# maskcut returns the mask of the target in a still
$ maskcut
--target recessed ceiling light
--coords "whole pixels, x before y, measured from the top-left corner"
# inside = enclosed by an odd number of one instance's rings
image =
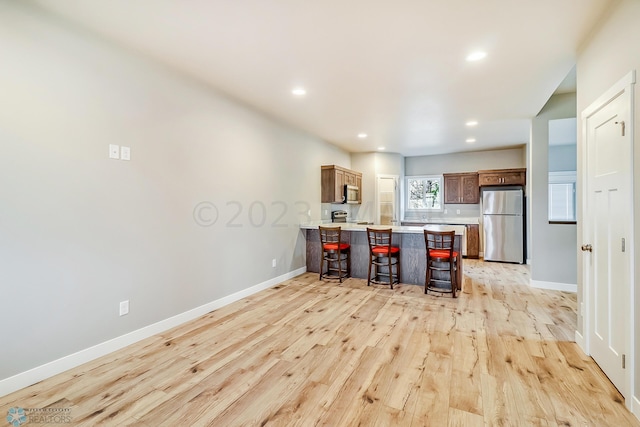
[[[474,120],[470,120],[472,121],[467,121],[465,124],[470,127],[478,125],[478,122]]]
[[[378,150],[383,151],[381,150],[385,150],[385,147],[378,147]]]
[[[474,138],[468,138],[467,140],[466,138],[466,143],[475,143],[476,141],[476,139]]]
[[[363,139],[367,138],[368,135],[365,133],[360,133],[356,136],[358,136],[358,138]]]
[[[304,88],[300,87],[296,87],[291,91],[293,95],[298,96],[303,96],[306,94],[306,90]]]
[[[471,62],[473,61],[477,61],[483,59],[487,56],[487,53],[483,51],[477,51],[470,54],[466,57],[466,60]]]

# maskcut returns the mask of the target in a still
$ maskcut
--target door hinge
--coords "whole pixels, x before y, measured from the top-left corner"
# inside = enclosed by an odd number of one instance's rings
[[[624,354],[622,354],[622,369],[626,369],[626,355]]]
[[[621,241],[621,248],[622,252],[625,252],[626,248],[626,243],[625,238],[622,238]]]

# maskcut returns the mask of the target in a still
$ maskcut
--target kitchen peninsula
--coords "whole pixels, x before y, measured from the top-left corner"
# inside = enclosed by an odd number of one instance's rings
[[[349,223],[340,224],[342,231],[342,241],[351,245],[351,277],[367,279],[369,263],[369,249],[366,228],[392,228],[392,244],[400,247],[401,277],[401,283],[424,286],[426,271],[426,252],[424,238],[424,229],[428,228],[437,231],[448,231],[452,228],[441,225],[428,225],[424,227],[410,226],[372,226]],[[339,226],[334,223],[311,222],[313,223],[303,224],[299,227],[306,233],[306,249],[307,271],[319,273],[320,260],[321,254],[318,226]],[[462,234],[455,233],[454,248],[458,253],[457,263],[458,267],[456,278],[457,288],[461,290],[463,275],[463,261],[461,247]]]

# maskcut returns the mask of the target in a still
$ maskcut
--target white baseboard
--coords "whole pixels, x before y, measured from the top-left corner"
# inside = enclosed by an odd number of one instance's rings
[[[204,315],[214,310],[271,287],[306,272],[306,266],[237,292],[158,322],[69,355],[5,379],[0,381],[0,397],[8,394],[68,370],[152,336]]]
[[[531,259],[527,258],[526,261],[526,265],[531,265]]]
[[[640,420],[640,401],[636,396],[632,396],[631,408],[631,412]]]
[[[572,292],[577,293],[577,284],[569,284],[553,282],[540,281],[534,280],[530,280],[530,286],[536,288],[561,291]]]
[[[575,332],[575,341],[576,343],[581,349],[585,354],[588,354],[586,350],[586,344],[583,336],[580,332],[576,331]]]

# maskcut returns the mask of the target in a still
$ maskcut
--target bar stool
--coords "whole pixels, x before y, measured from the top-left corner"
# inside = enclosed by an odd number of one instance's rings
[[[341,284],[343,279],[350,276],[350,244],[341,242],[341,227],[325,227],[319,226],[319,230],[321,246],[320,274],[319,279],[338,279]],[[325,273],[325,261],[327,265]]]
[[[425,283],[425,295],[429,290],[441,293],[451,293],[453,298],[456,298],[456,291],[457,287],[456,280],[457,258],[458,254],[454,249],[454,245],[455,231],[438,231],[424,230],[425,243],[426,249],[426,261],[427,265]],[[444,284],[450,284],[450,290],[438,284]]]
[[[370,255],[367,286],[372,282],[378,284],[388,284],[392,290],[394,283],[400,283],[400,248],[396,246],[391,246],[392,233],[392,229],[377,229],[367,228],[367,234],[368,238]],[[386,281],[381,279],[381,277],[389,277]],[[374,271],[373,278],[371,272],[373,268]],[[395,265],[395,274],[392,272]]]

